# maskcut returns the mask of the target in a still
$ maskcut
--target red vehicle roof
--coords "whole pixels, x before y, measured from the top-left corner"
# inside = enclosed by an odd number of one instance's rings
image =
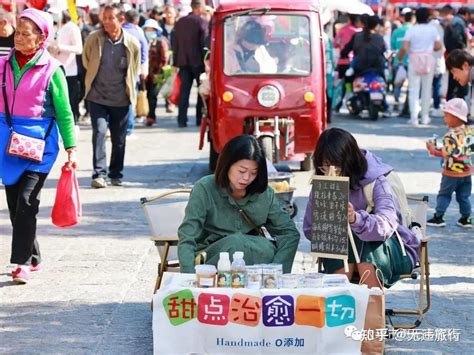
[[[305,11],[310,10],[319,10],[320,7],[319,0],[213,0],[214,7],[217,12],[230,12],[246,10],[254,8],[259,8],[263,7],[268,6],[273,10],[301,10]]]

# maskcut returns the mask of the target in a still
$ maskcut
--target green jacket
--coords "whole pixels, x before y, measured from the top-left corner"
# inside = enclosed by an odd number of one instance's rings
[[[209,175],[196,182],[187,205],[184,219],[178,230],[179,241],[178,250],[181,272],[194,273],[194,259],[196,254],[201,251],[206,250],[208,260],[213,259],[216,264],[218,255],[213,255],[209,255],[209,251],[216,254],[220,251],[227,251],[246,250],[245,243],[267,248],[262,251],[262,255],[269,252],[267,243],[271,245],[272,251],[272,260],[264,259],[259,260],[258,254],[252,256],[247,253],[244,257],[247,265],[271,262],[283,264],[283,272],[291,272],[291,268],[300,238],[300,234],[294,223],[283,209],[272,188],[268,187],[263,193],[250,195],[237,202],[245,211],[257,226],[265,225],[269,232],[276,240],[276,246],[272,246],[264,237],[247,234],[253,230],[252,226],[244,221],[237,208],[236,203],[225,190],[220,188],[215,184],[214,175]],[[222,245],[221,250],[212,247],[213,243]],[[226,245],[226,240],[233,242],[233,246]]]
[[[105,31],[101,29],[92,33],[87,37],[82,54],[82,61],[86,70],[85,85],[85,97],[87,97],[100,66],[102,50],[104,45],[105,37],[106,36]],[[126,79],[126,92],[132,105],[135,106],[136,102],[136,92],[135,88],[140,68],[140,45],[136,39],[125,31],[122,31],[124,38],[124,44],[127,50],[127,63],[128,63]]]

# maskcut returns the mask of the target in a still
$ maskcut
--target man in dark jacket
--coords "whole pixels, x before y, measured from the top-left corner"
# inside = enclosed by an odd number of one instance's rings
[[[204,0],[192,0],[191,3],[192,12],[178,21],[175,26],[175,37],[172,45],[173,49],[173,65],[179,68],[179,74],[181,81],[181,87],[179,97],[178,127],[187,127],[187,112],[189,104],[189,96],[194,79],[199,86],[199,75],[204,72],[204,45],[208,30],[208,23],[201,16],[204,10]],[[198,127],[201,123],[202,109],[202,101],[198,95],[196,110],[196,124]]]

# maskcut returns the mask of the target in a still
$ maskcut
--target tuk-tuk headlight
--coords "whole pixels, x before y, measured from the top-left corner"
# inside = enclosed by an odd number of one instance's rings
[[[305,102],[309,103],[314,101],[314,94],[311,92],[307,92],[304,94],[304,98]]]
[[[232,101],[233,97],[233,96],[232,92],[228,91],[227,91],[223,93],[222,98],[224,102],[228,102]]]
[[[259,104],[267,108],[275,106],[280,100],[280,94],[277,88],[273,86],[269,85],[266,85],[261,88],[258,92],[257,97]]]

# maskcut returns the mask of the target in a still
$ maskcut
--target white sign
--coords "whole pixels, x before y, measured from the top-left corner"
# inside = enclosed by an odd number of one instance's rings
[[[333,353],[360,354],[360,342],[347,335],[345,331],[348,326],[363,330],[369,293],[368,287],[351,284],[341,287],[286,289],[269,289],[255,290],[247,289],[203,288],[186,287],[190,284],[189,277],[193,279],[194,275],[173,274],[170,281],[155,294],[153,316],[154,354],[250,354],[326,354]]]

